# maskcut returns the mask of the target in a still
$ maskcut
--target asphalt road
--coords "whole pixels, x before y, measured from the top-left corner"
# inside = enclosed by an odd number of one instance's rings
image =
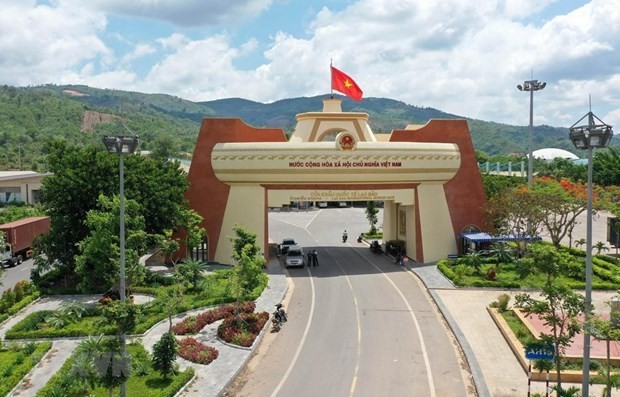
[[[28,259],[17,266],[3,269],[3,272],[1,277],[0,294],[9,288],[11,288],[19,281],[26,280],[30,280],[30,272],[33,266],[33,259]]]
[[[331,209],[294,213],[270,213],[270,238],[276,241],[293,236],[304,248],[317,248],[320,267],[289,269],[291,289],[285,301],[290,319],[277,334],[269,334],[229,395],[244,396],[467,396],[470,386],[467,373],[462,371],[463,362],[454,341],[423,287],[413,275],[395,264],[388,257],[371,253],[367,245],[356,243],[356,236],[369,228],[362,209]],[[345,228],[350,240],[342,244],[341,234]]]

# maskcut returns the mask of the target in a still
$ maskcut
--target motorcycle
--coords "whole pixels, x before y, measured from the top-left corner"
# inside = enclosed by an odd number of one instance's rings
[[[342,238],[342,242],[345,243],[346,243],[348,236],[346,232],[344,234],[343,232]]]
[[[278,303],[276,306],[276,310],[274,311],[272,319],[273,327],[274,331],[279,331],[283,323],[287,322],[287,316],[282,304]]]
[[[358,235],[357,242],[360,243],[361,243],[363,239],[363,237],[361,234],[359,237]]]
[[[371,252],[379,254],[382,254],[383,252],[380,244],[375,240],[370,244],[370,248]]]

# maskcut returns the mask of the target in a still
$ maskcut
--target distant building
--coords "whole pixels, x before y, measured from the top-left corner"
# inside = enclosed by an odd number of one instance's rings
[[[52,174],[48,173],[43,174],[32,171],[0,171],[0,204],[15,203],[37,204],[41,202],[41,187],[43,178]]]
[[[533,158],[546,160],[551,161],[557,158],[562,158],[572,160],[578,159],[578,156],[568,151],[562,149],[554,148],[545,148],[537,150],[532,153]]]

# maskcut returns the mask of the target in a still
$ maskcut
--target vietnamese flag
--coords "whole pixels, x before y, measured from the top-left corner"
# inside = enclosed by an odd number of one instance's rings
[[[332,66],[331,67],[332,89],[340,92],[344,94],[357,101],[361,101],[362,99],[363,92],[353,79],[341,71]]]

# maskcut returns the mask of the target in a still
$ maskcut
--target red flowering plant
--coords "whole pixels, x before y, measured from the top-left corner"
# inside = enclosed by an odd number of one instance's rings
[[[255,303],[251,301],[250,302],[238,303],[234,303],[217,307],[201,313],[196,316],[191,316],[176,324],[172,328],[172,332],[177,335],[181,335],[196,334],[207,325],[223,319],[232,316],[237,312],[246,313],[252,313],[255,309]]]
[[[182,340],[178,343],[179,348],[178,351],[178,355],[185,359],[194,363],[203,364],[207,365],[217,358],[219,354],[218,350],[202,343],[193,338],[189,337]]]
[[[541,214],[542,225],[547,231],[554,246],[559,247],[561,240],[571,233],[576,222],[576,218],[587,209],[587,186],[580,182],[574,182],[567,179],[562,179],[558,180],[546,177],[543,177],[534,179],[531,189],[532,194],[536,197],[537,209]],[[604,207],[603,192],[597,185],[593,189],[593,206],[597,209]]]
[[[240,313],[239,315],[226,318],[218,328],[218,337],[226,342],[240,346],[246,347],[250,347],[269,319],[269,313],[265,312],[259,313]]]

